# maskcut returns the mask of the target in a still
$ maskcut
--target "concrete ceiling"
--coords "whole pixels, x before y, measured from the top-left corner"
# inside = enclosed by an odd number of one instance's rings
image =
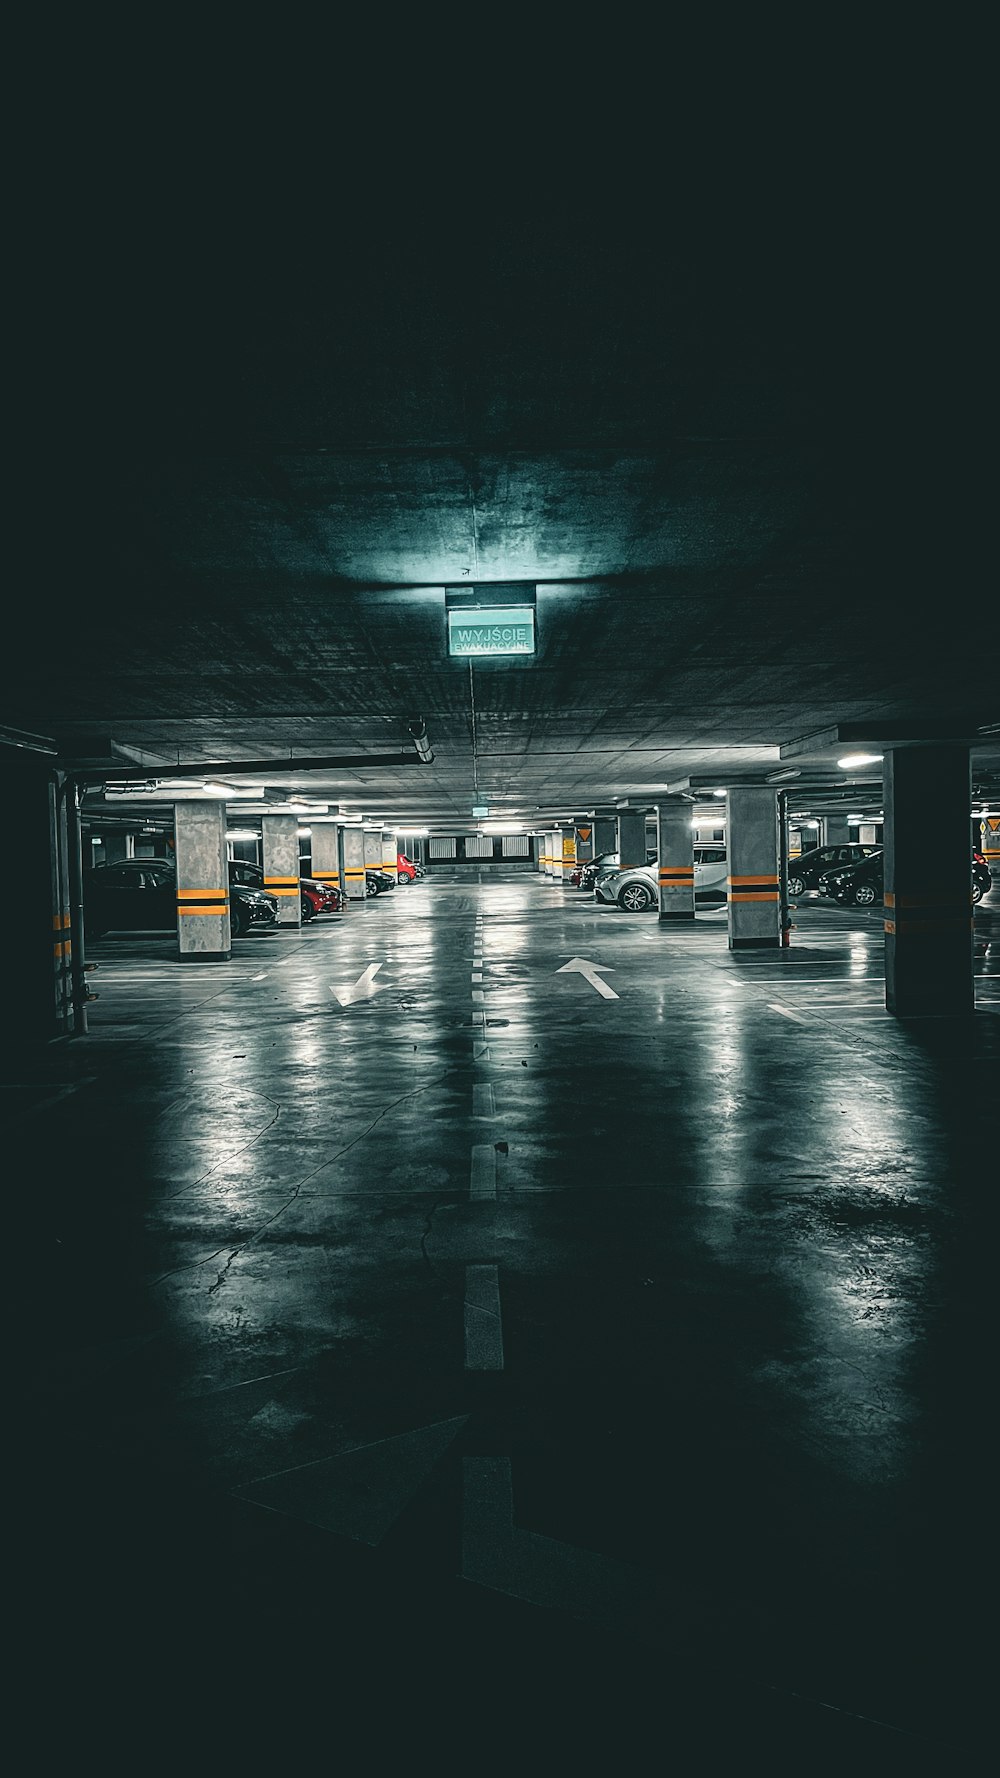
[[[465,232],[404,203],[389,223],[362,192],[318,248],[287,232],[164,234],[97,229],[93,280],[67,317],[57,411],[38,467],[33,592],[22,601],[4,671],[3,720],[56,738],[70,756],[133,758],[152,777],[179,762],[275,759],[275,773],[228,774],[232,781],[291,790],[405,823],[468,826],[473,801],[526,822],[651,798],[671,786],[774,773],[801,739],[850,724],[875,742],[893,723],[921,736],[935,723],[974,742],[974,776],[1000,790],[995,607],[957,608],[917,515],[905,352],[922,319],[900,314],[886,333],[895,286],[867,224],[788,232],[785,218],[743,217],[721,234],[705,227],[676,244],[650,214],[613,202]],[[537,585],[538,657],[467,664],[446,659],[443,587],[492,581]],[[414,715],[426,721],[433,765],[278,774],[288,756],[398,752]],[[850,789],[830,740],[789,759],[802,788]]]

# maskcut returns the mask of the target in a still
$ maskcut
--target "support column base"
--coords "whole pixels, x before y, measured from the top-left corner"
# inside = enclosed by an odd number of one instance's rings
[[[658,917],[661,922],[693,922],[695,918],[695,910],[660,911]]]
[[[903,1003],[891,1000],[887,995],[885,1004],[887,1011],[897,1017],[904,1018],[925,1018],[930,1017],[965,1018],[973,1016],[975,1009],[974,1000],[958,1005],[942,1003],[934,1004],[923,1002],[919,1004]]]
[[[975,1009],[972,943],[972,921],[962,916],[962,926],[968,928],[959,935],[934,936],[922,941],[915,937],[901,937],[894,931],[895,919],[886,921],[885,950],[886,1010],[898,1016],[969,1016]]]
[[[218,951],[178,952],[178,961],[197,963],[207,962],[230,961],[232,956],[232,950]]]
[[[729,948],[734,950],[763,949],[781,949],[783,944],[779,935],[763,937],[738,937],[730,940]]]

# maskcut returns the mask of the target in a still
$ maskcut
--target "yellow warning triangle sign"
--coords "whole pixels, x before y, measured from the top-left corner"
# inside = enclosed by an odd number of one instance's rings
[[[576,831],[580,839],[585,842],[589,840],[591,836],[592,829],[589,827],[578,827]]]

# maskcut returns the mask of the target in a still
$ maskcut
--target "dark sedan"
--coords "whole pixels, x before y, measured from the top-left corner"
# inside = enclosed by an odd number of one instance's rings
[[[880,852],[856,865],[825,873],[820,880],[821,892],[844,905],[867,906],[882,902],[884,898],[884,852]],[[987,865],[973,856],[972,869],[971,900],[974,904],[979,902],[992,885],[992,875]]]
[[[366,867],[366,894],[370,897],[396,888],[396,880],[392,873],[373,867]]]
[[[176,869],[171,859],[126,860],[95,866],[85,880],[85,928],[88,936],[96,937],[106,932],[124,930],[175,930],[177,921]],[[230,913],[232,937],[242,936],[253,927],[275,924],[277,917],[277,898],[257,889],[241,885],[230,885]]]
[[[797,897],[809,892],[821,892],[819,885],[819,878],[830,871],[850,868],[882,850],[873,844],[839,843],[812,849],[789,861],[787,879],[788,894]]]

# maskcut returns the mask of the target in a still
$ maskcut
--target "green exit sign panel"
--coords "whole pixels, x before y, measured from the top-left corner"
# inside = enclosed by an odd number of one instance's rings
[[[512,655],[533,655],[535,651],[535,612],[533,607],[510,607],[451,609],[447,611],[449,657],[478,657]]]

